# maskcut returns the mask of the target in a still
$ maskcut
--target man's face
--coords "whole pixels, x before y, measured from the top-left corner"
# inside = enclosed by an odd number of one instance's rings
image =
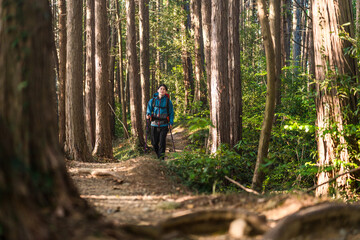
[[[167,92],[164,86],[161,86],[158,90],[158,92],[160,97],[164,96]]]

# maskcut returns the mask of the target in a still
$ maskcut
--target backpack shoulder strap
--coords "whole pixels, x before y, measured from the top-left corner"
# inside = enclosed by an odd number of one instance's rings
[[[169,105],[169,98],[167,97],[166,103],[167,115],[170,116]]]
[[[155,106],[155,101],[156,99],[157,98],[153,97],[152,101],[153,99],[152,104],[153,110]]]

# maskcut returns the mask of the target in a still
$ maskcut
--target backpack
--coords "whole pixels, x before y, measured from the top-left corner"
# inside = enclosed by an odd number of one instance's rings
[[[165,118],[155,117],[157,116],[152,115],[152,117],[151,121],[157,121],[155,120],[161,121],[165,121],[165,123],[169,123],[170,112],[169,109],[169,97],[166,97],[166,105],[165,107],[157,106],[158,108],[162,109],[166,108],[167,112],[167,117]],[[153,110],[155,107],[155,101],[157,97],[154,97],[152,103]],[[160,123],[159,124],[160,126]]]

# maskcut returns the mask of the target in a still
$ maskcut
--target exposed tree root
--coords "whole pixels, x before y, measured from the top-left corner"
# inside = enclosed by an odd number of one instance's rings
[[[195,234],[196,235],[200,235],[227,232],[231,222],[237,219],[243,219],[251,229],[249,235],[257,235],[265,233],[269,229],[267,225],[265,216],[260,216],[256,214],[242,210],[228,209],[230,210],[208,210],[191,213],[168,219],[155,226],[143,226],[129,225],[125,226],[125,230],[132,233],[141,233],[153,239],[167,239],[167,236]]]
[[[72,174],[86,175],[90,175],[93,177],[109,177],[115,180],[116,182],[121,183],[124,181],[123,177],[120,176],[115,172],[110,169],[102,169],[80,168],[72,168],[74,169],[69,169],[68,172]]]
[[[285,218],[281,221],[271,230],[264,235],[264,240],[279,240],[304,239],[300,237],[313,236],[320,234],[323,236],[329,231],[333,231],[335,235],[343,229],[347,229],[349,232],[352,229],[359,229],[360,223],[360,205],[337,204],[333,203],[326,203],[301,210]],[[315,239],[327,239],[329,238],[324,237]],[[330,239],[341,239],[334,237],[334,236]],[[305,239],[314,239],[310,237]]]

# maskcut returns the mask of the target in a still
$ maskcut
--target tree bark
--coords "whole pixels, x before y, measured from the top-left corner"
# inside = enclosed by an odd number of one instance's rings
[[[105,158],[113,158],[112,147],[112,141],[110,125],[110,112],[111,110],[109,106],[109,73],[108,68],[109,62],[108,31],[107,10],[106,1],[100,0],[95,0],[95,72],[96,98],[95,102],[96,108],[96,137],[95,146],[93,150],[93,155]]]
[[[144,146],[143,130],[141,120],[141,94],[140,81],[138,69],[137,55],[136,50],[136,42],[135,19],[135,0],[126,0],[127,25],[127,50],[128,66],[130,98],[131,119],[132,127],[132,134],[134,138],[138,140],[139,146]]]
[[[122,30],[120,13],[120,9],[118,1],[115,1],[116,5],[117,13],[116,17],[118,26],[118,41],[119,61],[119,72],[120,76],[119,77],[120,95],[120,99],[122,110],[122,121],[125,126],[126,130],[128,128],[127,121],[127,107],[126,100],[125,85],[123,59],[123,47],[122,43],[123,41],[122,34]]]
[[[161,12],[162,0],[156,0],[156,14],[157,12],[156,18],[156,22],[157,26],[156,31],[156,45],[155,68],[155,75],[156,83],[155,85],[159,86],[161,79],[161,62],[160,43],[160,23],[161,25],[160,18]]]
[[[294,18],[293,17],[294,22],[293,24],[295,28],[294,27],[293,37],[294,41],[293,50],[293,57],[294,65],[298,67],[300,66],[301,54],[302,33],[303,29],[302,22],[303,8],[304,4],[304,0],[297,0],[294,4],[294,13],[295,11]],[[295,68],[295,71],[298,72],[299,70]]]
[[[192,0],[190,1],[191,11],[191,21],[194,34],[194,69],[195,81],[194,98],[194,102],[198,102],[202,99],[201,92],[202,94],[201,83],[203,74],[202,69],[202,51],[201,44],[202,40],[201,31],[201,0]]]
[[[89,239],[98,238],[101,231],[103,239],[136,239],[126,234],[122,230],[104,222],[103,218],[91,208],[80,196],[76,188],[67,173],[64,157],[59,146],[57,128],[55,93],[55,78],[52,77],[53,67],[52,59],[53,45],[50,7],[48,0],[25,0],[21,2],[10,0],[5,3],[1,0],[0,7],[0,134],[0,145],[0,211],[1,239],[19,239],[23,240],[42,239]],[[23,33],[27,33],[26,38],[19,38]],[[6,31],[12,27],[13,31]],[[15,47],[14,40],[18,40]]]
[[[275,55],[273,41],[272,41],[269,21],[267,17],[266,3],[265,0],[257,0],[258,11],[260,24],[263,37],[264,44],[266,57],[267,73],[267,92],[265,109],[264,118],[261,130],[257,157],[255,169],[252,181],[252,188],[261,192],[264,179],[264,173],[261,168],[264,162],[264,160],[267,156],[271,134],[271,131],[273,123],[275,107],[275,61],[274,63]]]
[[[79,197],[76,189],[68,177],[58,141],[55,95],[55,79],[51,78],[53,45],[49,1],[31,0],[26,0],[19,4],[15,1],[0,2],[0,124],[0,135],[5,137],[0,137],[0,192],[7,197],[0,197],[0,208],[1,236],[5,239],[65,239],[70,236],[71,228],[58,229],[59,223],[66,223],[75,215],[84,217],[88,209],[86,202]],[[28,33],[27,38],[21,38],[14,47],[14,41],[24,32]],[[11,16],[22,16],[5,20]],[[11,27],[13,31],[5,31]],[[24,54],[25,48],[29,50]],[[49,224],[54,227],[48,228]]]
[[[149,103],[150,95],[150,63],[149,40],[150,36],[149,15],[149,0],[139,0],[139,14],[140,22],[139,20],[140,43],[140,77],[141,81],[142,103],[142,118],[143,126],[145,127],[146,112],[148,101]]]
[[[65,105],[65,97],[66,75],[66,18],[66,0],[60,0],[59,3],[59,64],[58,97],[58,115],[59,137],[59,142],[62,149],[63,149],[66,141],[65,118],[66,120]]]
[[[82,48],[82,1],[74,0],[67,1],[67,54],[66,91],[66,100],[65,104],[66,110],[66,151],[68,159],[74,159],[80,161],[93,161],[90,152],[86,143],[84,123],[83,92],[83,70],[82,65],[83,61]]]
[[[86,47],[85,86],[85,119],[86,129],[85,131],[88,145],[90,150],[92,150],[95,144],[95,34],[94,30],[95,26],[94,7],[94,0],[86,0]]]
[[[282,23],[284,35],[283,38],[283,46],[284,44],[283,51],[283,65],[289,65],[291,45],[292,25],[292,16],[291,11],[292,13],[292,0],[284,0],[285,7],[284,8],[284,14],[282,14],[283,18],[283,25]]]
[[[228,54],[228,25],[227,21],[228,11],[228,1],[218,0],[213,0],[212,5],[211,24],[212,22],[211,37],[211,100],[212,122],[213,126],[210,130],[212,137],[212,143],[211,152],[215,153],[221,144],[230,144],[230,136],[229,91],[228,68],[227,54]]]
[[[188,112],[191,101],[191,98],[194,94],[194,86],[192,74],[192,62],[190,52],[189,52],[187,44],[189,36],[189,32],[191,28],[190,19],[189,8],[188,1],[184,0],[184,4],[183,6],[185,11],[187,15],[186,20],[182,26],[182,60],[184,79],[185,92],[184,107],[184,112]]]
[[[315,76],[315,68],[314,49],[314,44],[313,27],[313,21],[312,17],[310,21],[309,19],[309,28],[311,28],[309,31],[309,43],[308,58],[309,72],[310,76]],[[309,80],[308,87],[310,91],[310,89],[315,90],[314,86],[315,85],[309,82],[311,81],[312,83],[311,77]],[[312,16],[312,4],[310,4],[309,9],[309,16]]]
[[[242,119],[241,115],[242,107],[242,91],[241,87],[240,64],[240,41],[239,28],[240,0],[229,0],[229,15],[228,19],[229,23],[229,44],[228,59],[229,79],[230,119],[230,144],[233,148],[241,139]]]
[[[111,26],[109,27],[111,28],[110,35],[110,46],[109,67],[108,72],[109,70],[109,92],[108,97],[109,95],[109,101],[108,101],[111,106],[112,109],[115,109],[115,58],[115,49],[117,44],[116,39],[117,35],[116,32],[117,32],[115,27]],[[115,114],[110,110],[110,130],[112,138],[115,137]],[[110,9],[112,9],[112,6],[110,6]]]
[[[204,49],[205,67],[206,71],[207,95],[207,100],[209,104],[210,107],[211,105],[211,97],[210,99],[211,86],[210,82],[211,78],[211,43],[210,39],[211,35],[211,0],[202,0],[201,3],[202,28],[203,41]]]
[[[202,24],[202,28],[204,51],[205,66],[207,90],[206,94],[207,100],[206,98],[207,102],[210,108],[211,104],[211,51],[211,17],[211,10],[212,0],[202,0],[201,5]],[[212,141],[210,133],[208,139],[206,143],[206,147],[207,151],[209,150],[208,146],[210,146]],[[210,120],[211,118],[212,113],[210,110]]]
[[[356,1],[356,32],[358,38],[360,35],[360,1]]]
[[[340,174],[346,170],[345,165],[351,161],[347,148],[348,144],[343,135],[334,137],[329,133],[323,134],[323,130],[329,130],[334,123],[337,130],[341,133],[344,129],[345,120],[342,111],[344,107],[351,108],[351,100],[349,101],[353,96],[348,96],[348,98],[340,98],[336,89],[339,84],[338,79],[344,76],[356,76],[356,69],[354,59],[344,54],[343,49],[349,46],[350,44],[340,39],[338,26],[350,22],[352,26],[345,29],[351,37],[355,35],[352,31],[353,25],[353,21],[351,7],[351,3],[346,0],[341,0],[336,3],[329,0],[314,0],[312,4],[314,44],[316,88],[317,95],[315,101],[316,105],[317,117],[316,125],[318,129],[317,135],[318,163],[320,167],[317,182],[318,185],[332,177],[332,174],[322,170],[328,166],[335,166],[335,161],[341,160],[340,166],[334,169],[334,174]],[[346,175],[337,179],[336,187],[345,190],[349,190],[349,186],[347,180],[350,177]],[[316,196],[327,195],[329,190],[329,185],[326,184],[316,189]],[[359,120],[357,118],[355,124],[358,124]],[[347,119],[352,119],[348,115]],[[341,146],[341,150],[337,150]]]
[[[281,101],[281,78],[280,80],[282,66],[281,61],[282,50],[281,41],[281,28],[278,26],[281,26],[281,2],[278,0],[270,0],[269,15],[270,26],[272,37],[271,35],[274,46],[275,60],[275,82],[276,106],[280,105]]]

